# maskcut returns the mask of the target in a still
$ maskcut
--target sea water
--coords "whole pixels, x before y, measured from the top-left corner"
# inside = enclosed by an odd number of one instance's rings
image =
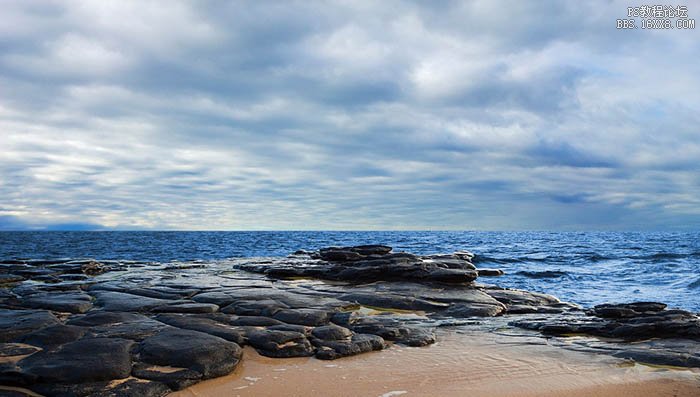
[[[586,306],[607,302],[660,301],[679,308],[700,311],[700,232],[497,232],[463,231],[317,231],[157,232],[127,231],[119,232],[0,232],[0,259],[23,259],[94,258],[100,260],[133,260],[153,262],[186,261],[214,261],[236,257],[285,256],[299,249],[313,250],[321,247],[379,243],[392,246],[395,250],[423,254],[469,250],[476,254],[476,267],[504,269],[506,275],[495,278],[479,278],[479,282],[552,294],[562,299]]]

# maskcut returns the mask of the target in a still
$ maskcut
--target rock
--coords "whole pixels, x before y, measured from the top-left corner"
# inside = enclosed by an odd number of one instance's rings
[[[436,337],[432,329],[419,327],[411,327],[401,323],[396,317],[392,316],[381,315],[379,316],[362,316],[354,318],[350,317],[344,325],[356,333],[363,334],[371,334],[379,336],[386,340],[411,346],[424,346],[430,344],[435,343]],[[336,320],[343,321],[339,318],[334,317],[334,321]]]
[[[227,306],[233,302],[234,298],[229,294],[222,292],[203,292],[192,297],[192,300],[202,303],[210,303],[215,304],[221,307]]]
[[[492,317],[501,314],[505,311],[505,307],[502,305],[496,305],[473,303],[468,304],[457,304],[451,305],[448,309],[441,313],[443,315],[457,318],[480,317]]]
[[[137,363],[132,370],[132,375],[142,379],[146,379],[163,383],[173,390],[180,390],[185,388],[198,382],[202,379],[202,374],[199,372],[185,368],[162,367],[160,366]]]
[[[447,309],[450,305],[446,303],[435,302],[409,296],[398,295],[383,293],[352,293],[339,296],[338,299],[355,302],[367,306],[381,308],[405,310],[413,310],[418,311],[422,310],[429,311],[437,311]]]
[[[378,245],[375,244],[371,245],[361,245],[348,248],[351,251],[358,253],[363,256],[378,255],[382,256],[388,254],[392,251],[392,247],[387,246],[383,245]]]
[[[478,273],[472,270],[452,269],[446,269],[436,268],[428,271],[422,278],[432,282],[453,283],[469,283],[473,281],[478,277]]]
[[[284,323],[276,319],[266,317],[258,316],[239,316],[231,320],[230,323],[231,325],[242,326],[267,326],[280,325]]]
[[[167,328],[166,324],[147,318],[141,320],[121,322],[94,326],[90,328],[88,333],[96,337],[108,337],[130,339],[136,341],[141,341],[149,337],[154,335]]]
[[[94,291],[93,293],[97,298],[96,302],[97,306],[101,306],[104,310],[109,311],[140,312],[146,312],[151,310],[154,308],[167,305],[171,303],[170,301],[162,299],[152,298],[125,293],[108,291]]]
[[[48,265],[48,268],[65,273],[82,274],[93,276],[104,273],[110,269],[101,263],[93,260],[86,260],[84,261],[73,261],[62,263]]]
[[[376,245],[351,247],[330,247],[319,250],[320,261],[305,262],[299,258],[290,258],[283,262],[260,262],[237,265],[241,269],[265,274],[270,277],[279,278],[309,277],[358,283],[363,282],[388,281],[417,281],[433,283],[471,283],[478,275],[473,264],[463,255],[434,255],[421,257],[408,253],[391,253],[391,247]]]
[[[284,309],[277,312],[273,317],[278,320],[286,323],[310,326],[319,326],[328,323],[330,316],[328,312],[323,310],[309,309]]]
[[[158,321],[178,328],[192,330],[201,332],[221,338],[242,345],[245,341],[244,334],[239,328],[228,325],[206,318],[173,314],[163,314],[154,318]]]
[[[331,325],[322,326],[314,328],[311,334],[316,338],[324,340],[340,340],[349,339],[353,334],[349,329],[335,325],[336,324],[329,324]]]
[[[37,309],[45,309],[59,312],[80,313],[84,313],[92,308],[92,300],[91,296],[83,293],[42,293],[31,295],[22,301],[22,306]]]
[[[311,335],[311,332],[316,328],[300,325],[290,324],[286,324],[282,323],[284,324],[269,326],[265,328],[268,330],[289,331],[293,332],[297,332],[302,334],[307,337]]]
[[[0,285],[10,284],[20,282],[26,280],[23,276],[11,274],[0,274]]]
[[[376,350],[382,350],[386,345],[384,341],[381,337],[374,335],[366,335],[358,334],[344,340],[315,340],[314,343],[318,348],[315,355],[317,359],[330,360],[355,355]]]
[[[233,371],[241,358],[242,350],[237,344],[218,337],[195,331],[179,329],[167,329],[144,340],[140,345],[140,359],[147,363],[166,366],[188,368],[201,374],[202,380],[225,375]]]
[[[289,306],[272,299],[263,299],[261,300],[243,300],[237,301],[226,307],[221,310],[223,312],[232,314],[252,316],[272,316],[280,310],[289,308]]]
[[[99,311],[93,311],[83,315],[71,317],[66,323],[70,325],[85,326],[87,327],[92,326],[119,323],[123,323],[143,321],[147,321],[150,319],[144,315],[132,313]]]
[[[662,303],[650,302],[634,302],[636,303],[620,304],[610,304],[598,305],[593,308],[594,315],[604,318],[625,318],[638,316],[647,313],[656,313],[665,309],[666,305]]]
[[[4,358],[8,357],[30,355],[42,349],[35,346],[25,344],[21,343],[0,343],[0,357]]]
[[[129,351],[133,344],[131,340],[107,338],[90,338],[68,343],[62,346],[55,351],[42,351],[34,354],[18,362],[22,378],[32,383],[80,383],[127,378],[131,371],[131,359]]]
[[[87,330],[86,328],[76,326],[57,324],[40,329],[27,334],[22,338],[22,342],[32,345],[47,348],[75,341],[81,338],[86,334]]]
[[[265,356],[278,358],[297,357],[310,356],[314,354],[314,349],[304,334],[288,331],[262,330],[256,332],[252,332],[248,337],[250,345],[254,347],[259,353]]]
[[[47,396],[65,396],[96,397],[164,397],[172,391],[163,383],[130,377],[130,378],[115,382],[111,381],[92,382],[77,384],[43,384],[33,385],[32,389],[37,392]]]
[[[363,258],[363,255],[357,252],[348,249],[336,247],[331,247],[327,248],[322,248],[319,252],[321,259],[328,261],[353,261],[358,260]]]
[[[154,307],[151,311],[158,313],[213,313],[219,310],[219,306],[215,305],[217,304],[206,303],[177,302],[172,304]]]
[[[11,342],[17,340],[25,335],[41,328],[53,325],[60,324],[60,322],[51,312],[42,310],[10,310],[0,309],[0,342]]]
[[[476,270],[479,277],[496,277],[501,276],[505,274],[503,270],[499,269],[492,269],[480,268]]]

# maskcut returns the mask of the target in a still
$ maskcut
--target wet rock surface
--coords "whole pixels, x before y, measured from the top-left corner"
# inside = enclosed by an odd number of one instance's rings
[[[553,341],[564,347],[646,362],[700,368],[700,321],[696,314],[668,308],[656,302],[597,306],[587,311],[549,295],[501,288],[477,283],[476,278],[502,275],[499,269],[477,269],[471,252],[417,256],[377,244],[351,247],[332,247],[314,251],[300,250],[285,258],[251,258],[202,263],[150,263],[84,260],[0,260],[0,385],[25,388],[46,396],[161,396],[207,379],[231,373],[241,361],[241,346],[249,345],[268,357],[312,357],[328,360],[379,350],[393,343],[422,347],[436,342],[436,326],[465,327],[474,326],[531,333]]]

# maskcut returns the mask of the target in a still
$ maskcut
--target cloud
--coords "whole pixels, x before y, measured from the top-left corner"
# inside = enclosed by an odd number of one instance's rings
[[[471,1],[434,4],[397,1],[316,3],[77,1],[55,2],[7,1],[0,19],[0,224],[4,228],[297,229],[689,229],[700,227],[700,132],[697,31],[615,30],[615,19],[625,17],[627,3],[602,1],[583,8],[572,3]]]

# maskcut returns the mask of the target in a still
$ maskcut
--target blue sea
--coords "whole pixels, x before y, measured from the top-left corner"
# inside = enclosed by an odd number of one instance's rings
[[[25,258],[29,259],[94,258],[100,260],[131,260],[157,262],[202,260],[211,261],[239,257],[285,256],[299,249],[314,249],[326,246],[378,243],[390,245],[396,250],[424,254],[468,250],[475,253],[477,267],[503,269],[507,275],[496,278],[479,278],[480,282],[553,294],[559,298],[586,306],[607,302],[660,301],[679,308],[700,312],[700,232],[489,232],[389,231],[353,232],[337,231],[170,232],[0,232],[0,259]]]

